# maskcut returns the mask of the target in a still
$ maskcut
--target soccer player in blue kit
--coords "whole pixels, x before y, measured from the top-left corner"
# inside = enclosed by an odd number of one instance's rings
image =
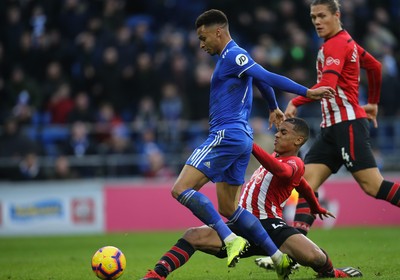
[[[232,39],[229,32],[229,26],[227,16],[221,11],[213,9],[205,12],[198,17],[195,24],[200,42],[200,48],[210,54],[219,56],[211,81],[209,115],[209,135],[205,142],[198,147],[187,160],[172,189],[172,196],[186,207],[205,224],[215,229],[225,244],[227,253],[227,266],[234,267],[240,256],[248,246],[248,241],[242,237],[234,234],[224,222],[219,213],[244,231],[248,233],[254,243],[262,247],[272,258],[279,279],[286,279],[290,271],[290,259],[277,248],[257,218],[242,207],[238,207],[238,203],[241,187],[244,182],[246,169],[252,152],[253,136],[248,121],[251,110],[253,95],[252,88],[253,82],[259,89],[263,96],[267,100],[270,111],[270,128],[273,122],[277,127],[283,121],[284,117],[283,113],[278,107],[274,92],[272,87],[313,99],[329,98],[333,96],[334,90],[328,87],[309,89],[285,77],[269,72],[254,61],[246,51],[238,46]],[[198,191],[210,180],[216,184],[218,203],[218,213],[209,198]],[[143,279],[164,279],[164,276],[150,270]]]

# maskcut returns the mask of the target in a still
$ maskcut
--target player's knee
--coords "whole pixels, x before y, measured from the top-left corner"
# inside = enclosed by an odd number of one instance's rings
[[[219,214],[223,216],[224,217],[230,219],[228,218],[232,217],[233,213],[234,213],[235,209],[230,207],[219,207],[218,210]]]
[[[376,195],[378,191],[378,190],[373,188],[371,189],[364,189],[364,192],[368,195],[374,197],[376,197]]]
[[[181,193],[181,192],[174,188],[172,188],[171,192],[172,198],[173,196],[176,200],[178,197]]]
[[[183,236],[184,239],[193,246],[196,250],[200,248],[198,247],[202,244],[204,236],[203,235],[203,231],[201,230],[197,227],[193,227],[186,230]]]
[[[171,194],[176,200],[178,197],[185,189],[181,184],[177,183],[176,182],[171,190]]]
[[[309,266],[315,268],[321,267],[325,264],[326,260],[326,256],[322,251],[321,249],[317,248],[314,249],[309,251],[308,252],[306,256],[304,256],[302,265]]]
[[[378,192],[381,185],[384,179],[377,168],[374,168],[365,170],[353,173],[353,176],[356,180],[359,185],[366,194],[370,196],[375,197]]]
[[[375,197],[378,192],[380,186],[381,185],[370,182],[361,182],[359,183],[362,189],[366,194],[370,196]]]
[[[312,261],[315,266],[321,267],[325,264],[327,260],[327,256],[322,250],[318,248],[319,249],[313,250],[312,259],[313,257]]]

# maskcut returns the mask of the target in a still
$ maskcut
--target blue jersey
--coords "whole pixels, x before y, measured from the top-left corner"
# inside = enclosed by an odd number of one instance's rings
[[[245,130],[248,135],[252,135],[252,130],[248,123],[252,105],[253,94],[252,85],[253,78],[242,74],[247,70],[256,64],[246,51],[238,46],[232,39],[224,49],[221,54],[216,65],[211,81],[210,95],[209,116],[210,132],[213,132],[228,128],[236,128]]]
[[[240,48],[232,39],[224,49],[219,58],[211,80],[209,114],[210,133],[208,138],[199,146],[193,152],[185,163],[192,166],[203,172],[212,182],[226,182],[232,185],[240,185],[244,183],[245,172],[249,161],[252,149],[253,133],[248,121],[251,112],[253,95],[252,87],[253,79],[263,95],[267,100],[271,110],[278,108],[272,86],[301,95],[305,95],[307,89],[285,77],[269,72],[255,62],[244,49]]]

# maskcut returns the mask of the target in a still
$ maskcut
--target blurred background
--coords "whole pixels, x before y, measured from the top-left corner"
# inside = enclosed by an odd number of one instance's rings
[[[127,214],[149,207],[148,200],[151,196],[153,205],[169,197],[172,205],[162,207],[171,210],[171,216],[182,210],[169,196],[170,180],[174,180],[188,156],[208,136],[208,104],[210,80],[216,60],[201,50],[193,23],[198,15],[210,8],[221,9],[228,15],[232,38],[248,51],[257,62],[269,70],[289,77],[310,88],[316,81],[315,58],[321,42],[316,35],[309,16],[309,0],[266,1],[262,0],[212,0],[1,0],[0,5],[0,209],[0,233],[30,233],[41,230],[49,223],[54,231],[66,231],[57,223],[90,230],[154,228],[143,215],[144,226],[133,220],[116,219],[123,205],[137,208],[125,208]],[[400,173],[400,98],[395,96],[400,93],[400,0],[354,0],[341,2],[342,23],[356,41],[381,62],[383,67],[383,81],[377,129],[371,127],[371,138],[379,168],[397,181]],[[274,130],[268,130],[268,106],[255,89],[251,123],[255,133],[255,141],[270,152],[272,148]],[[318,132],[321,119],[319,102],[302,106],[299,115],[308,121],[312,129],[312,139]],[[399,216],[390,205],[377,203],[377,224],[382,223],[382,216],[391,218],[386,224],[400,224]],[[277,98],[282,111],[294,94],[276,91]],[[363,105],[367,99],[366,75],[361,73],[360,101]],[[338,185],[351,187],[342,190],[350,198],[349,189],[360,191],[352,180]],[[344,223],[364,222],[364,214],[358,217],[354,216]],[[171,225],[171,220],[164,226],[181,227],[193,224],[193,219],[184,224]],[[253,158],[248,168],[249,176],[258,164]],[[360,193],[370,211],[372,199]],[[130,188],[134,182],[141,182],[134,192]],[[340,203],[334,200],[331,204],[338,211]],[[164,183],[160,192],[154,180]],[[332,200],[340,194],[331,194]],[[343,200],[342,205],[352,205]]]
[[[207,136],[209,82],[216,60],[200,49],[194,26],[195,17],[210,7],[221,9],[229,16],[232,38],[249,51],[255,60],[269,70],[284,75],[306,86],[312,86],[316,81],[315,60],[317,50],[321,42],[315,33],[309,17],[309,0],[250,1],[226,0],[163,0],[130,1],[124,0],[2,0],[0,7],[0,180],[35,180],[139,177],[144,178],[171,178],[177,174],[189,153]],[[379,114],[379,129],[371,129],[372,142],[380,168],[384,171],[400,171],[398,159],[400,155],[400,98],[395,97],[400,91],[399,67],[400,55],[400,2],[392,0],[357,0],[341,2],[343,25],[363,47],[376,57],[383,65],[383,83]],[[267,148],[271,146],[272,131],[267,131],[268,110],[265,102],[256,90],[251,121],[258,141]],[[320,117],[319,102],[301,108],[300,115],[311,123],[313,135],[319,131]],[[276,91],[282,111],[294,94]],[[366,99],[366,76],[361,76],[360,99],[363,104]]]

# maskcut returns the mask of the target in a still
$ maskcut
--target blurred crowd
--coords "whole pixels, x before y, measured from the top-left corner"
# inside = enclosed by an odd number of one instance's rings
[[[232,37],[252,54],[254,59],[268,70],[285,75],[306,86],[315,84],[315,56],[320,43],[309,18],[309,0],[287,0],[275,1],[249,0],[245,2],[237,0],[152,0],[140,1],[118,0],[2,0],[0,4],[0,164],[0,178],[21,180],[76,178],[104,176],[174,177],[177,171],[170,163],[174,154],[191,151],[207,134],[209,84],[216,60],[200,49],[194,25],[197,15],[210,8],[221,9],[228,15]],[[400,99],[395,97],[400,90],[399,68],[400,60],[400,2],[391,0],[355,0],[341,2],[343,25],[364,48],[376,57],[383,64],[383,83],[379,115],[392,117],[400,115]],[[71,159],[94,156],[93,161],[99,160],[95,155],[134,155],[133,160],[105,172],[103,168],[71,167]],[[256,90],[252,116],[255,122],[269,117],[266,104]],[[319,103],[313,103],[302,108],[300,116],[306,118],[320,117]],[[293,95],[289,93],[276,92],[280,106],[284,108]],[[366,101],[366,77],[361,77],[360,99]],[[39,158],[51,159],[50,169],[42,173]],[[19,164],[9,164],[9,160]]]

